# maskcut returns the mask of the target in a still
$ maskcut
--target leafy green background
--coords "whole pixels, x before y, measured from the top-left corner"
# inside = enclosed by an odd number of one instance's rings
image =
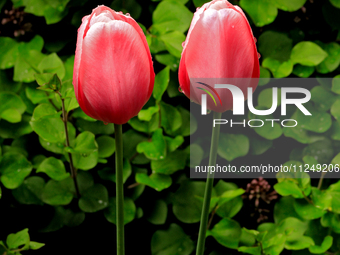
[[[204,190],[204,181],[189,179],[190,156],[199,162],[207,156],[207,149],[197,144],[189,146],[190,126],[189,100],[179,91],[177,71],[183,43],[196,7],[203,5],[206,0],[105,0],[101,2],[86,0],[0,0],[0,241],[0,254],[20,254],[17,248],[21,247],[25,254],[104,254],[115,251],[115,218],[114,129],[112,124],[106,125],[85,115],[75,100],[72,79],[76,33],[83,17],[99,4],[107,5],[117,11],[129,12],[139,23],[145,33],[153,58],[156,77],[153,95],[140,113],[123,126],[124,160],[126,246],[127,254],[135,254],[136,248],[141,254],[164,255],[194,255]],[[270,157],[276,164],[340,164],[340,67],[340,2],[336,0],[315,1],[309,0],[241,0],[231,2],[242,7],[252,27],[261,58],[261,82],[256,92],[258,107],[270,107],[271,97],[270,78],[299,77],[332,77],[330,83],[322,82],[311,87],[312,99],[308,106],[313,116],[307,119],[300,112],[287,111],[302,125],[298,128],[248,128],[234,134],[222,134],[218,152],[220,157],[234,164],[242,162],[262,162]],[[336,179],[311,179],[307,176],[286,174],[267,180],[271,186],[260,194],[267,198],[273,195],[268,204],[262,199],[256,204],[247,186],[252,180],[245,179],[215,180],[211,206],[211,223],[207,234],[206,255],[249,253],[254,255],[267,254],[340,254],[340,182]],[[55,72],[62,81],[61,93],[65,100],[71,144],[67,148],[61,113],[61,101],[54,93],[36,88],[48,82]],[[75,166],[78,170],[78,179],[81,198],[76,198],[73,183],[69,173],[68,152],[72,154]],[[30,241],[30,237],[47,245]],[[232,146],[240,142],[244,146]]]

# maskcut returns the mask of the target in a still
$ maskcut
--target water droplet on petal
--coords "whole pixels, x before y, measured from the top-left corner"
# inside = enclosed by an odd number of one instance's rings
[[[183,91],[179,85],[178,89],[180,93],[183,93]]]
[[[185,40],[182,44],[182,47],[186,46],[185,45]]]
[[[259,53],[257,53],[258,58],[261,58],[261,54]]]
[[[123,12],[121,11],[117,12],[120,14],[123,14]]]
[[[257,40],[254,36],[253,38],[255,43],[257,42]]]
[[[110,123],[106,122],[103,122],[104,125],[108,125]]]
[[[126,16],[130,17],[131,15],[128,13],[126,13]]]
[[[197,7],[196,10],[197,11],[201,8]]]

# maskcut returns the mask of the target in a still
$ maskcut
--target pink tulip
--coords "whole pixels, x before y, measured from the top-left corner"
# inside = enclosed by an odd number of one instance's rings
[[[74,65],[73,82],[76,97],[81,108],[88,116],[108,123],[123,124],[127,122],[132,117],[136,116],[151,96],[154,84],[154,80],[155,76],[150,51],[145,37],[142,30],[134,19],[127,14],[118,13],[107,7],[103,6],[99,6],[93,10],[91,15],[85,16],[82,20],[82,24],[78,30],[78,34]]]
[[[207,84],[204,88],[209,91],[216,98],[215,102],[211,97],[207,96],[207,108],[217,112],[223,112],[231,109],[233,105],[232,94],[228,89],[213,89],[217,81],[225,83],[230,81],[235,83],[228,83],[237,86],[243,91],[246,99],[247,91],[247,87],[253,87],[253,91],[255,90],[260,73],[258,55],[253,34],[250,26],[245,15],[240,7],[231,5],[227,0],[214,0],[205,4],[195,12],[186,40],[183,45],[183,50],[179,70],[179,82],[183,93],[193,101],[199,104],[201,103],[201,95],[205,92],[197,87],[204,87],[189,81],[193,78],[202,78],[202,83],[207,83],[205,78],[218,78],[214,80],[210,79],[212,84]],[[256,78],[254,79],[234,79],[236,78]]]

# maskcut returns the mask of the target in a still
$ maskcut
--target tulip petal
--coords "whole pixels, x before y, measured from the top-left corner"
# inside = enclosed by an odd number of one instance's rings
[[[120,124],[126,123],[132,117],[137,115],[149,97],[153,87],[153,83],[151,83],[150,73],[154,73],[150,68],[150,63],[148,53],[144,47],[144,43],[138,32],[129,24],[119,20],[114,20],[107,23],[101,22],[96,23],[89,28],[83,41],[81,61],[79,71],[79,93],[83,93],[80,97],[85,106],[93,115],[97,114],[96,119],[100,119],[106,122]]]

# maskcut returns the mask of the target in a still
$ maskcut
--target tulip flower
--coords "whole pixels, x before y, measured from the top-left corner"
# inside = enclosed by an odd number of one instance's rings
[[[131,118],[136,116],[151,96],[154,84],[154,80],[155,76],[150,51],[144,34],[142,30],[135,20],[128,15],[116,12],[105,6],[99,6],[93,10],[91,15],[85,16],[82,20],[82,24],[78,30],[78,34],[74,65],[73,82],[76,97],[81,108],[87,115],[93,118],[107,123],[124,124]]]
[[[232,93],[227,89],[215,88],[214,84],[231,84],[236,86],[242,90],[243,94],[247,94],[247,88],[252,87],[255,91],[260,73],[258,55],[253,34],[250,26],[243,11],[238,6],[234,6],[226,0],[214,0],[205,4],[195,12],[186,40],[183,44],[183,49],[179,69],[179,81],[182,92],[193,101],[201,105],[201,95],[204,93],[210,95],[207,99],[207,108],[214,111],[213,119],[220,119],[223,112],[232,109],[233,105],[233,100]],[[196,255],[204,255],[205,241],[214,176],[214,172],[208,172],[204,196],[196,254]],[[209,162],[209,166],[216,166],[216,161],[220,129],[220,125],[213,126]]]
[[[82,24],[78,30],[78,34],[74,65],[73,82],[76,97],[81,108],[86,114],[95,119],[108,123],[114,123],[116,148],[116,197],[117,255],[124,255],[124,205],[123,182],[123,156],[122,125],[138,114],[150,97],[153,89],[155,76],[150,51],[145,37],[142,30],[134,19],[127,15],[116,12],[105,6],[99,6],[93,10],[91,15],[85,16],[82,20]]]
[[[214,0],[205,4],[195,12],[186,40],[183,44],[183,49],[179,69],[179,83],[184,94],[196,103],[201,104],[201,95],[205,92],[202,88],[210,92],[216,99],[212,97],[208,97],[207,104],[207,108],[216,112],[223,112],[232,109],[233,104],[232,95],[230,91],[226,89],[213,89],[217,81],[225,83],[231,80],[234,83],[228,83],[238,86],[246,96],[247,87],[253,87],[253,92],[257,85],[257,79],[234,79],[237,78],[259,78],[260,72],[258,55],[253,34],[250,26],[245,15],[240,7],[232,5],[226,0]],[[199,84],[189,80],[193,78],[202,78],[203,83]],[[215,78],[210,80],[212,84],[207,84],[208,79],[203,78]]]

